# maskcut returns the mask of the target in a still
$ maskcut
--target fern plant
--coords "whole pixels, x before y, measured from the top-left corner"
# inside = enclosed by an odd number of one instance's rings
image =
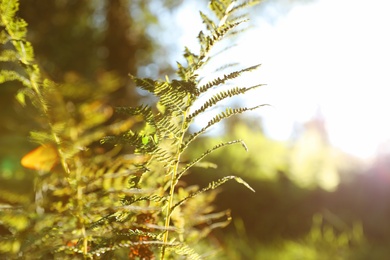
[[[155,95],[158,100],[155,105],[143,105],[136,107],[119,107],[114,110],[119,114],[124,115],[125,119],[104,125],[111,116],[111,109],[105,103],[102,95],[87,95],[83,102],[73,102],[72,95],[68,96],[70,86],[65,89],[44,78],[34,60],[32,46],[26,39],[26,23],[15,15],[19,4],[17,0],[1,0],[0,4],[1,16],[0,26],[4,28],[0,36],[1,44],[6,47],[1,53],[1,62],[15,62],[21,65],[17,70],[1,70],[0,82],[18,80],[24,85],[16,97],[26,106],[26,95],[44,117],[44,128],[31,134],[34,140],[41,144],[40,151],[50,151],[62,167],[35,165],[28,165],[38,171],[36,186],[36,198],[33,205],[4,205],[0,217],[1,222],[10,232],[0,242],[0,251],[11,258],[36,256],[61,258],[154,259],[159,255],[160,259],[180,258],[201,259],[202,255],[196,251],[194,245],[214,228],[226,226],[230,220],[229,211],[215,212],[211,204],[214,193],[208,193],[228,181],[234,180],[253,190],[244,180],[236,176],[227,176],[212,182],[207,187],[186,186],[181,180],[184,175],[189,174],[192,167],[202,166],[201,161],[209,154],[224,147],[238,144],[247,149],[243,140],[234,140],[217,144],[191,160],[187,161],[192,143],[214,126],[226,118],[264,106],[228,108],[213,117],[199,130],[191,132],[190,127],[199,116],[216,107],[223,101],[261,86],[227,88],[227,83],[245,73],[257,69],[257,65],[231,72],[203,83],[199,75],[214,57],[212,51],[215,45],[223,39],[235,33],[246,20],[241,10],[259,2],[253,1],[239,3],[229,0],[212,0],[209,5],[213,17],[200,12],[202,20],[207,28],[198,35],[200,49],[196,54],[185,48],[184,54],[186,64],[178,64],[177,79],[156,80],[131,76],[137,86]],[[97,144],[99,140],[106,148],[113,144],[111,150],[101,152]],[[16,216],[22,220],[25,225],[19,227],[14,220]],[[113,83],[110,89],[100,89],[101,93],[108,93],[116,88]],[[201,106],[196,107],[194,103],[209,95]]]

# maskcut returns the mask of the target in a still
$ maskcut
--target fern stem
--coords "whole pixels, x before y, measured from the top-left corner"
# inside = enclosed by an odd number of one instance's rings
[[[184,139],[188,126],[186,119],[190,109],[191,99],[190,94],[187,101],[186,108],[183,112],[180,130],[181,135],[177,144],[177,148],[175,156],[176,160],[172,170],[170,182],[170,186],[169,197],[168,203],[166,211],[165,225],[164,226],[166,231],[165,232],[163,238],[164,245],[168,244],[169,234],[169,228],[171,215],[173,211],[174,193],[175,189],[178,179],[180,158],[182,153],[181,144],[183,143]],[[161,253],[161,260],[163,260],[165,255],[165,246],[163,245]]]

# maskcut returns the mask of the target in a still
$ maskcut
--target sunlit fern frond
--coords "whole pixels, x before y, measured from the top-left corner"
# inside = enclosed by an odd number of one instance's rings
[[[234,5],[232,9],[231,8],[230,13],[234,13],[240,10],[253,6],[260,4],[263,1],[261,0],[248,0],[250,1],[245,1],[236,5]]]
[[[182,130],[179,124],[182,119],[174,117],[166,116],[162,117],[160,117],[157,121],[157,134],[159,139],[170,139],[174,141],[176,141],[178,138]]]
[[[211,148],[207,150],[202,154],[198,157],[186,165],[179,173],[177,177],[179,180],[182,176],[182,175],[186,173],[190,168],[194,166],[206,157],[206,156],[219,149],[230,145],[241,144],[243,148],[247,151],[247,147],[245,143],[241,140],[233,140],[235,141],[231,141],[220,143]]]
[[[137,153],[141,153],[150,154],[154,152],[157,147],[155,143],[153,141],[149,141],[153,139],[153,138],[147,135],[144,135],[137,132],[131,130],[126,133],[118,136],[107,136],[103,138],[100,140],[101,144],[109,143],[114,144],[126,144],[135,147],[135,152]]]
[[[199,36],[201,47],[200,56],[199,54],[200,59],[207,59],[209,55],[210,50],[212,49],[214,45],[236,27],[245,22],[245,20],[243,21],[237,21],[233,23],[228,23],[224,24],[221,26],[216,28],[216,30],[210,35],[199,34]]]
[[[160,162],[164,163],[164,167],[166,167],[173,164],[175,161],[175,159],[170,149],[166,149],[159,147],[157,147],[153,154],[156,160]]]
[[[184,151],[193,140],[194,140],[200,135],[204,133],[211,127],[218,123],[224,119],[228,118],[234,115],[237,115],[243,113],[247,111],[251,111],[257,109],[261,107],[266,106],[266,104],[262,104],[264,105],[259,105],[254,107],[246,108],[248,107],[238,108],[228,108],[223,112],[222,112],[217,115],[206,124],[203,128],[196,132],[188,136],[187,140],[185,141],[181,147],[181,150]]]
[[[9,81],[13,81],[15,80],[20,82],[25,86],[27,87],[30,86],[30,81],[26,77],[15,71],[11,70],[1,70],[0,73],[0,84]],[[22,93],[18,95],[22,95],[25,93]]]
[[[235,1],[233,0],[212,0],[211,2],[210,0],[209,6],[210,8],[217,17],[220,21],[221,20],[230,12],[233,7],[235,3]]]
[[[147,105],[140,105],[140,106],[132,108],[133,107],[120,107],[116,108],[116,112],[119,114],[124,114],[137,121],[137,122],[142,121],[144,122],[144,126],[141,133],[138,134],[143,137],[141,137],[141,141],[143,144],[147,144],[152,141],[155,145],[157,141],[155,137],[157,126],[156,118],[152,110],[152,107]],[[131,127],[127,127],[127,129],[131,129]]]
[[[202,236],[206,236],[213,230],[219,228],[224,228],[229,225],[232,219],[230,210],[226,210],[218,212],[212,213],[211,213],[200,216],[197,219],[197,224],[208,223],[213,223],[203,229],[201,233]]]
[[[213,181],[207,186],[193,193],[176,203],[172,208],[173,209],[181,205],[186,201],[192,198],[210,190],[213,190],[225,183],[231,180],[234,180],[239,183],[242,184],[252,191],[254,192],[254,189],[247,183],[242,179],[240,177],[234,176],[226,176],[222,178],[217,180],[218,181]]]
[[[195,252],[195,250],[191,247],[183,243],[181,243],[177,245],[172,247],[171,249],[178,255],[183,256],[187,259],[194,260],[201,260],[202,258],[199,254]]]
[[[164,82],[153,80],[149,78],[138,78],[134,76],[130,75],[130,78],[134,81],[137,86],[151,93],[154,93],[157,86],[165,84],[164,83]]]
[[[249,87],[243,87],[241,88],[237,87],[230,89],[226,91],[222,91],[214,95],[209,99],[205,102],[204,102],[200,108],[196,110],[187,117],[187,121],[189,122],[190,121],[198,115],[204,112],[208,109],[214,106],[221,101],[228,98],[243,94],[250,90],[263,86],[263,84],[259,84]]]
[[[184,53],[183,55],[187,62],[187,65],[190,67],[192,67],[199,63],[199,56],[194,53],[190,51],[188,47],[185,47]],[[182,79],[188,81],[193,81],[190,79]]]
[[[216,25],[207,15],[202,12],[200,12],[200,15],[203,23],[205,24],[208,31],[213,31],[215,30],[217,26]]]
[[[13,62],[18,61],[18,55],[16,51],[8,49],[7,49],[0,51],[0,62]]]
[[[139,115],[143,116],[145,121],[150,124],[153,125],[155,125],[153,112],[151,107],[147,105],[141,105],[137,107],[116,107],[115,110],[117,113],[124,114],[131,116]]]
[[[226,69],[235,67],[239,65],[239,63],[237,62],[231,62],[233,63],[228,63],[221,66],[216,69],[215,72],[217,72],[222,71]]]
[[[234,79],[240,76],[245,72],[249,72],[254,70],[260,67],[260,64],[252,66],[251,66],[238,71],[235,71],[223,76],[222,78],[219,77],[199,87],[199,91],[200,93],[204,93],[208,90],[214,87],[225,83],[226,81]]]

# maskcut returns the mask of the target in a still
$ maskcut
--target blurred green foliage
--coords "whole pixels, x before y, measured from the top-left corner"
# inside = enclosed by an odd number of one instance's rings
[[[38,2],[26,0],[22,2],[18,14],[28,22],[28,39],[33,45],[36,58],[46,75],[60,84],[62,93],[67,101],[74,103],[81,103],[95,94],[103,95],[104,100],[112,105],[124,104],[129,105],[134,105],[138,104],[139,97],[127,74],[136,74],[139,67],[153,62],[154,52],[160,52],[163,47],[159,41],[154,40],[146,30],[152,26],[159,26],[155,11],[151,9],[152,3],[157,1],[98,0],[90,1],[56,1],[46,0]],[[31,191],[32,173],[23,169],[20,163],[21,157],[37,146],[29,141],[29,129],[36,129],[41,127],[36,123],[36,118],[40,116],[34,109],[23,109],[15,97],[22,85],[18,82],[12,81],[1,84],[0,94],[0,187],[4,189],[11,187],[20,187],[21,191]],[[179,0],[167,0],[160,5],[161,11],[165,11],[178,6]],[[1,63],[1,69],[15,69],[14,65],[10,63]],[[173,71],[168,67],[158,66],[162,73]],[[108,95],[106,90],[112,88],[113,84],[117,86],[115,92]],[[0,51],[7,49],[10,45],[0,45]]]
[[[268,259],[295,260],[301,259],[308,260],[323,260],[334,259],[338,260],[355,259],[365,259],[369,254],[369,247],[365,240],[361,224],[357,223],[343,231],[337,231],[331,226],[324,223],[321,215],[317,214],[313,216],[312,226],[309,232],[302,238],[295,240],[282,240],[275,242],[265,244],[251,241],[246,235],[246,233],[242,226],[242,222],[238,221],[235,224],[240,236],[243,240],[238,240],[233,237],[229,237],[225,240],[227,244],[226,246],[227,250],[224,257],[231,259]]]
[[[319,120],[315,118],[306,124],[302,131],[297,134],[293,142],[283,142],[272,140],[263,135],[258,119],[236,118],[226,124],[224,130],[228,132],[231,138],[239,136],[247,141],[248,153],[244,153],[239,149],[232,147],[211,155],[208,161],[218,166],[217,171],[194,170],[191,176],[186,177],[188,182],[203,182],[223,174],[235,173],[246,179],[257,192],[253,194],[240,189],[235,184],[229,184],[221,190],[216,200],[217,206],[223,208],[229,207],[232,211],[233,220],[242,219],[223,231],[214,233],[220,240],[226,242],[226,259],[387,259],[390,252],[386,246],[390,239],[390,225],[387,219],[390,215],[388,178],[390,171],[386,164],[376,164],[368,170],[362,163],[330,146]],[[199,150],[211,146],[217,137],[213,136],[198,143]],[[326,180],[329,176],[332,181],[330,186]],[[386,156],[381,162],[387,162]]]

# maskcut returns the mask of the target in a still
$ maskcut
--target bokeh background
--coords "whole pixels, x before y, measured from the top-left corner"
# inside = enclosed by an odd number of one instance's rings
[[[241,138],[248,144],[249,152],[244,154],[241,149],[227,148],[213,154],[208,160],[218,164],[218,170],[195,170],[185,181],[203,186],[210,181],[226,175],[237,175],[246,180],[256,191],[256,194],[234,183],[224,184],[215,202],[217,209],[232,209],[233,222],[227,228],[212,233],[224,249],[226,259],[388,259],[390,255],[390,171],[388,105],[387,90],[390,86],[388,74],[390,54],[386,27],[390,22],[385,12],[386,1],[316,0],[267,0],[250,11],[250,28],[239,38],[235,39],[236,46],[222,63],[239,62],[244,65],[262,64],[261,68],[246,78],[245,84],[262,83],[267,85],[246,97],[233,100],[234,105],[250,106],[255,103],[269,103],[269,107],[227,121],[196,145],[194,155],[210,147],[209,142]],[[47,76],[58,83],[76,85],[87,88],[109,84],[114,78],[118,87],[113,95],[106,97],[112,106],[123,105],[130,106],[149,101],[150,97],[136,90],[129,79],[128,74],[154,78],[174,77],[176,61],[182,60],[181,55],[185,45],[196,51],[196,36],[202,26],[198,11],[207,9],[207,1],[153,0],[39,0],[21,0],[19,15],[29,23],[28,37],[35,49],[35,56]],[[35,127],[36,112],[23,109],[14,97],[19,89],[16,82],[0,85],[0,186],[2,196],[7,196],[7,189],[18,189],[24,194],[33,193],[33,174],[20,166],[20,158],[36,146],[28,140],[29,131]]]

